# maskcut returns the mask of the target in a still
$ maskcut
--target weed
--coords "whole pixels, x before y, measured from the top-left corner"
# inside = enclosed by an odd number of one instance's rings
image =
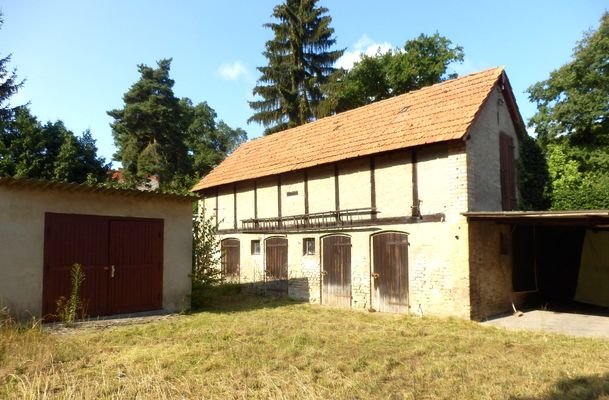
[[[60,321],[67,325],[72,325],[78,317],[80,312],[80,318],[84,317],[85,312],[84,307],[84,303],[80,296],[80,290],[85,279],[85,275],[80,264],[76,263],[71,266],[70,274],[71,280],[71,292],[69,298],[62,296],[56,301],[57,309],[56,313]]]

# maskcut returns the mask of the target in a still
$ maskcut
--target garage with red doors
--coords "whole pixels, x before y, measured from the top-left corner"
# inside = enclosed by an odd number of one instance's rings
[[[126,314],[155,310],[176,311],[190,307],[192,260],[192,204],[196,197],[190,196],[25,179],[0,178],[0,308],[6,307],[16,317],[43,317],[53,320],[58,312],[58,300],[69,297],[72,289],[70,274],[73,264],[79,264],[84,274],[79,296],[82,301],[85,317]]]

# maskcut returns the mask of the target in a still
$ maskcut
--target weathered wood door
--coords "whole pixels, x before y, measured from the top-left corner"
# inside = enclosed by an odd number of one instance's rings
[[[403,233],[395,233],[391,232],[378,234],[372,237],[373,256],[372,289],[372,305],[377,311],[403,313],[408,312],[408,236]]]
[[[322,238],[322,303],[328,305],[344,307],[351,307],[351,241],[350,237],[341,235],[333,235]]]
[[[267,294],[281,296],[288,295],[288,242],[287,238],[276,238],[270,238],[265,241],[266,262],[265,271],[265,287]]]
[[[238,283],[240,279],[240,241],[237,239],[225,239],[221,241],[221,254],[222,276],[225,281],[229,282]]]
[[[76,263],[80,264],[85,276],[80,292],[80,297],[84,303],[86,315],[91,317],[103,315],[159,309],[162,307],[163,243],[163,220],[150,220],[83,215],[46,213],[45,218],[44,263],[43,282],[43,316],[51,316],[57,312],[57,300],[61,297],[69,298],[71,290],[71,280],[70,273],[72,265]]]
[[[110,274],[108,296],[109,314],[117,314],[153,310],[162,308],[162,280],[163,272],[162,268],[163,252],[163,224],[159,221],[111,220],[109,228],[110,248],[109,256],[110,266]]]

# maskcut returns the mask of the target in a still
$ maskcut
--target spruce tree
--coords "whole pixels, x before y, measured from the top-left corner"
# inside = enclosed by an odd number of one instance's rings
[[[333,36],[334,29],[330,27],[331,20],[327,8],[317,6],[317,0],[287,0],[275,7],[272,15],[277,21],[263,25],[273,31],[274,37],[266,42],[264,54],[268,61],[268,65],[257,68],[262,75],[252,93],[260,99],[250,102],[250,107],[256,112],[247,120],[261,123],[266,129],[267,134],[303,124],[318,117],[318,106],[323,98],[322,87],[335,70],[333,66],[336,60],[343,54],[344,50],[330,50],[335,43]]]

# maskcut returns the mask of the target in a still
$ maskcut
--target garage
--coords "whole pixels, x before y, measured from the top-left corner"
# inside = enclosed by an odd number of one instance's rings
[[[153,310],[180,311],[190,306],[192,247],[192,204],[195,196],[101,187],[27,179],[0,178],[0,308],[5,307],[18,318],[45,317],[52,320],[57,311],[57,301],[61,296],[68,297],[71,289],[70,268],[75,263],[80,264],[85,276],[80,295],[85,307],[86,317],[134,313]]]
[[[51,315],[55,312],[57,299],[61,297],[69,298],[71,288],[70,274],[72,265],[77,263],[81,266],[86,278],[81,289],[81,296],[86,314],[91,317],[162,309],[163,235],[163,221],[159,219],[127,218],[71,214],[46,213],[45,220],[43,294],[43,315]]]
[[[472,312],[479,314],[477,319],[491,317],[498,314],[512,312],[516,309],[528,310],[536,309],[597,315],[609,315],[609,211],[546,211],[542,212],[471,212],[464,214],[468,217],[470,229],[470,261],[472,265]]]

